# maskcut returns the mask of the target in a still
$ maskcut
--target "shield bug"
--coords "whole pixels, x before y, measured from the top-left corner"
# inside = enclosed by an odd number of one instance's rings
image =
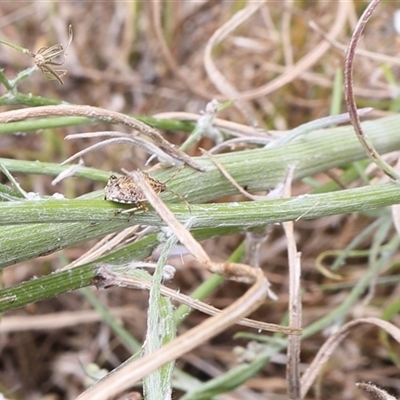
[[[116,177],[115,175],[111,175],[104,190],[105,195],[103,199],[110,201],[126,204],[131,204],[135,205],[135,209],[145,211],[149,210],[146,204],[147,200],[141,188],[137,184],[133,178],[129,176]],[[175,173],[167,182],[163,183],[153,178],[147,173],[142,171],[143,176],[155,192],[157,195],[165,191],[169,191],[179,198],[190,208],[188,203],[184,197],[168,188],[167,189],[166,183],[176,175]]]

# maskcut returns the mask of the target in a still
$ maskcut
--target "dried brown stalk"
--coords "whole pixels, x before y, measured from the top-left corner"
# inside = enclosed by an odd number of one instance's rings
[[[343,326],[325,342],[318,352],[318,353],[301,378],[301,398],[304,398],[316,378],[329,358],[334,352],[337,347],[347,336],[352,330],[362,324],[371,324],[383,329],[399,343],[400,343],[400,329],[394,325],[386,321],[376,318],[361,318],[351,321]]]
[[[353,71],[353,66],[356,49],[356,47],[364,29],[366,24],[381,0],[372,0],[367,7],[359,19],[353,33],[346,53],[344,73],[345,81],[345,88],[346,100],[348,112],[351,118],[351,122],[360,142],[366,151],[368,156],[381,168],[383,172],[395,181],[400,181],[400,174],[393,168],[381,157],[364,132],[361,126],[361,122],[357,111],[357,107],[354,94]]]
[[[204,171],[204,168],[193,161],[191,157],[177,149],[164,139],[158,131],[136,119],[127,115],[113,111],[91,106],[75,105],[58,105],[56,106],[43,106],[9,111],[0,113],[0,122],[7,123],[33,118],[53,116],[80,116],[88,118],[100,120],[108,123],[119,124],[126,126],[133,130],[137,134],[141,134],[153,140],[157,146],[170,156],[179,161],[186,164],[199,171]]]
[[[212,273],[218,273],[232,279],[253,284],[245,294],[217,315],[210,318],[158,350],[139,359],[123,367],[82,394],[78,399],[85,400],[95,398],[99,400],[106,399],[112,393],[113,395],[132,386],[136,382],[154,370],[167,363],[180,357],[216,335],[246,315],[258,308],[268,295],[269,284],[261,270],[253,268],[247,265],[230,263],[213,263],[204,250],[183,225],[179,223],[166,206],[156,194],[141,173],[137,171],[131,174],[143,191],[151,204],[184,246]]]

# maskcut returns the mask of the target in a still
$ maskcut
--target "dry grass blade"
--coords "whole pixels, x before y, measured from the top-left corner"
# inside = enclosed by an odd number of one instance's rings
[[[174,215],[170,212],[168,208],[154,192],[140,171],[136,171],[131,174],[134,179],[142,189],[150,203],[172,231],[177,236],[179,240],[194,257],[207,268],[210,272],[222,275],[230,279],[248,283],[254,283],[259,277],[259,273],[253,268],[247,265],[232,263],[218,263],[212,262],[202,247],[193,237],[182,224],[178,222]]]
[[[145,140],[139,137],[125,137],[125,133],[124,136],[105,140],[85,148],[82,150],[76,153],[61,163],[60,165],[64,165],[69,163],[74,160],[79,158],[88,153],[110,145],[121,144],[126,144],[142,148],[151,154],[157,156],[158,160],[163,163],[170,164],[174,165],[175,159],[164,152],[160,148],[156,146],[152,143]],[[96,133],[89,136],[85,134],[80,137],[97,137]],[[71,135],[65,138],[68,140],[72,139]],[[104,136],[104,132],[99,132],[100,136]],[[80,135],[74,135],[73,139],[75,139]]]
[[[372,143],[366,135],[361,126],[360,118],[357,112],[357,107],[354,94],[353,73],[353,66],[356,47],[366,24],[381,0],[372,0],[358,21],[351,38],[349,46],[346,53],[344,74],[345,78],[345,89],[347,108],[355,131],[360,142],[365,149],[368,155],[382,170],[386,174],[395,181],[400,181],[400,174],[387,163],[385,161],[374,147]]]
[[[246,293],[219,314],[210,318],[153,353],[145,356],[140,359],[125,366],[109,376],[82,394],[78,399],[87,400],[95,398],[99,400],[106,399],[110,396],[130,387],[136,382],[154,370],[167,363],[178,358],[224,330],[246,315],[258,308],[265,299],[269,289],[269,284],[262,271],[243,264],[213,263],[200,245],[191,235],[175,218],[158,196],[154,193],[144,177],[140,172],[136,172],[131,175],[143,191],[151,205],[152,205],[185,247],[211,272],[221,274],[229,278],[254,284]],[[107,285],[107,276],[102,276],[101,280]]]
[[[2,322],[0,326],[0,333],[18,332],[34,330],[40,331],[47,330],[55,330],[67,327],[77,326],[83,324],[89,324],[102,321],[102,316],[97,311],[91,310],[75,310],[72,312],[63,312],[58,311],[54,313],[50,313],[45,315],[34,315],[30,316],[26,315],[20,316],[6,316],[2,318]],[[132,309],[124,306],[110,309],[110,313],[116,317],[129,317],[132,313]]]
[[[319,44],[310,52],[292,66],[282,70],[278,77],[265,85],[249,90],[240,92],[240,99],[245,100],[250,100],[266,96],[299,77],[306,72],[324,56],[331,46],[328,41],[324,40]],[[161,25],[161,3],[155,0],[152,1],[152,17],[154,29],[163,54],[169,66],[174,73],[185,85],[189,90],[198,95],[209,100],[214,98],[220,101],[224,101],[231,98],[210,93],[195,85],[193,81],[181,73],[177,64],[167,45],[166,41],[163,36]],[[352,2],[338,2],[334,21],[330,30],[326,36],[333,40],[342,33],[348,16],[352,11]],[[217,71],[212,66],[210,72]],[[204,64],[210,64],[206,60]],[[218,78],[218,84],[222,81]],[[204,57],[209,58],[209,54]],[[223,81],[226,80],[222,75]]]
[[[262,196],[258,195],[254,195],[250,193],[247,191],[237,183],[229,173],[217,159],[209,152],[203,149],[199,149],[203,152],[202,153],[207,155],[210,159],[216,166],[218,169],[231,184],[244,196],[249,199],[257,201],[258,200],[260,201],[269,199],[271,197],[268,195]]]
[[[198,85],[195,85],[195,82],[181,73],[177,64],[174,56],[169,49],[166,41],[164,37],[161,25],[161,18],[162,14],[161,9],[161,5],[162,3],[157,0],[151,0],[152,14],[152,20],[153,28],[160,46],[161,51],[169,67],[182,83],[191,91],[195,94],[199,96],[208,100],[214,99],[221,100],[227,100],[221,96],[218,96],[218,94],[213,94],[208,91],[202,89],[202,87]]]
[[[301,256],[297,249],[294,233],[294,222],[283,222],[283,226],[288,246],[289,276],[289,307],[288,311],[289,317],[289,326],[297,329],[301,329],[302,323],[302,313],[301,290],[300,280],[301,272]],[[292,400],[300,399],[300,373],[299,369],[300,361],[300,352],[301,338],[291,334],[288,339],[287,360],[287,368],[286,372],[287,376],[289,398]],[[289,169],[285,180],[284,191],[284,198],[291,198],[291,187],[294,171],[294,167]]]
[[[182,335],[159,350],[136,361],[122,368],[110,376],[82,394],[79,398],[81,400],[87,400],[95,398],[99,400],[106,399],[115,394],[129,387],[152,371],[170,361],[176,359],[222,331],[238,319],[254,310],[261,304],[265,297],[268,288],[260,274],[260,277],[247,293],[218,315],[210,318],[196,327]]]
[[[126,126],[130,128],[137,133],[148,137],[154,141],[163,151],[175,159],[181,162],[189,165],[193,168],[200,171],[204,171],[204,168],[200,166],[195,162],[186,154],[176,149],[167,141],[166,141],[158,131],[130,116],[113,111],[91,106],[69,105],[58,105],[56,106],[42,106],[16,110],[0,113],[0,122],[4,123],[25,120],[30,118],[34,118],[54,116],[79,116],[93,119],[97,119],[108,123],[119,124]]]
[[[69,264],[59,269],[60,271],[72,268],[91,262],[95,260],[114,249],[134,235],[138,235],[139,227],[138,225],[127,228],[120,232],[115,233],[108,235],[102,239],[85,253],[75,260]]]
[[[194,332],[197,343],[216,333],[215,320],[223,333],[192,350],[183,347],[194,339],[190,331],[185,340],[134,365],[123,383],[138,376],[141,367],[149,369],[186,351],[177,361],[173,398],[234,398],[238,399],[295,398],[299,397],[299,342],[293,335],[301,335],[301,371],[311,364],[320,348],[331,356],[303,399],[400,399],[398,343],[382,330],[366,325],[358,327],[333,351],[322,344],[346,323],[360,317],[380,316],[399,327],[400,206],[392,206],[392,216],[383,207],[390,198],[400,198],[398,183],[377,187],[376,182],[392,180],[371,160],[353,161],[366,155],[353,132],[343,100],[343,61],[353,30],[365,9],[379,3],[355,1],[283,2],[175,1],[111,2],[1,2],[1,111],[34,106],[32,117],[46,104],[62,104],[59,116],[0,124],[0,157],[10,174],[0,174],[0,204],[4,210],[0,249],[12,264],[1,276],[5,295],[1,303],[15,308],[20,298],[18,283],[31,287],[30,277],[41,276],[45,282],[58,281],[57,273],[44,277],[70,260],[68,277],[79,277],[86,271],[95,274],[98,266],[110,289],[50,295],[50,284],[37,288],[52,297],[27,308],[13,309],[4,319],[0,374],[4,396],[26,399],[48,396],[76,399],[87,387],[89,362],[112,371],[137,348],[121,331],[113,333],[106,308],[120,318],[125,330],[141,343],[146,336],[146,311],[134,305],[146,304],[154,262],[165,257],[175,235],[163,242],[165,224],[149,204],[142,190],[132,194],[153,210],[135,214],[124,205],[101,200],[100,190],[108,176],[143,168],[142,156],[150,154],[176,171],[186,162],[153,135],[153,129],[184,153],[198,155],[199,145],[215,156],[217,163],[204,156],[192,160],[210,170],[205,177],[186,169],[170,186],[193,202],[191,213],[163,188],[174,172],[158,167],[150,184],[187,229],[205,246],[191,245],[184,229],[179,234],[210,270],[224,272],[239,280],[253,281],[244,265],[234,274],[235,265],[214,264],[209,260],[236,260],[264,271],[277,298],[270,296],[250,320],[236,315],[235,322],[228,321],[221,310],[237,301],[248,287],[211,275],[192,259],[183,245],[175,245],[168,256],[177,271],[173,281],[158,290],[176,304],[185,304],[175,315],[182,333],[210,318],[210,322]],[[397,161],[400,86],[399,29],[400,16],[397,1],[381,1],[368,21],[355,48],[353,90],[358,104],[373,108],[362,127],[382,157],[393,167]],[[269,210],[269,200],[259,204],[248,201],[282,198],[286,167],[300,162],[290,198],[277,201],[292,207],[312,194],[325,193],[302,211],[289,214],[299,222],[282,226],[265,224],[257,209]],[[108,110],[103,119],[74,118],[73,104],[88,104],[129,115],[153,117],[143,133],[138,121],[120,122]],[[209,100],[229,101],[226,97],[243,99],[255,113],[260,129],[250,126],[236,108],[225,104],[206,122],[202,111]],[[65,167],[58,164],[74,154],[97,164],[98,169],[79,166],[77,158]],[[76,244],[46,258],[36,256],[58,246],[59,240]],[[62,208],[49,196],[56,191],[65,195],[67,209]],[[85,117],[98,118],[99,109],[80,107]],[[30,289],[21,294],[29,302],[43,297]],[[242,355],[232,349],[253,338],[264,343],[248,343]],[[67,47],[69,21],[75,21],[73,43]],[[277,219],[288,218],[287,213],[271,205]],[[48,202],[27,201],[40,191]],[[85,221],[66,223],[67,213],[77,219],[80,212]],[[109,214],[109,230],[96,223]],[[258,7],[258,11],[240,22],[237,18]],[[245,229],[246,223],[264,224],[260,229]],[[286,335],[280,340],[271,339],[270,331]],[[93,150],[110,145],[98,151],[106,156],[98,161]],[[301,323],[297,307],[302,307],[302,331],[293,327]],[[87,311],[100,304],[104,315]],[[89,130],[114,130],[119,132],[80,133]],[[309,386],[311,370],[300,381]],[[29,228],[24,213],[38,225]],[[131,201],[117,190],[117,200]],[[302,305],[297,301],[300,277]],[[153,263],[131,262],[150,257]],[[335,215],[320,218],[330,208]],[[144,397],[163,398],[148,391]],[[56,79],[61,84],[49,84],[46,78]],[[271,350],[280,353],[265,361]],[[153,221],[157,226],[133,225]],[[77,177],[52,186],[68,176]],[[200,310],[188,316],[188,308]],[[234,222],[230,210],[239,215]],[[374,212],[366,211],[373,202]],[[89,236],[102,235],[88,242]],[[250,309],[244,305],[242,316]]]
[[[398,57],[387,56],[387,55],[370,51],[363,49],[356,49],[355,55],[367,58],[371,60],[375,60],[381,63],[389,63],[393,65],[400,65],[400,61]],[[334,47],[344,53],[348,48],[348,46],[338,42],[327,35],[323,29],[313,21],[309,21],[309,26],[318,33]]]
[[[356,386],[362,389],[366,392],[370,394],[371,394],[374,399],[383,400],[395,400],[397,399],[393,396],[389,395],[385,390],[381,389],[375,385],[370,383],[361,382],[356,384]]]
[[[226,37],[234,30],[258,11],[267,2],[264,0],[250,5],[239,11],[228,21],[216,31],[214,33],[208,41],[204,53],[204,66],[207,72],[209,78],[213,83],[216,88],[228,98],[237,100],[236,101],[235,105],[238,109],[251,123],[250,125],[254,125],[255,121],[254,111],[248,102],[244,101],[240,93],[225,77],[216,67],[212,59],[212,50]]]
[[[142,290],[150,290],[152,284],[150,281],[137,278],[122,272],[116,272],[116,267],[108,268],[106,265],[102,266],[101,274],[107,277],[107,285]],[[220,314],[221,310],[217,308],[179,292],[171,289],[165,286],[161,285],[161,293],[165,296],[199,311],[212,316]],[[299,336],[301,333],[301,329],[293,328],[246,318],[243,318],[235,322],[239,325],[250,327],[254,329],[270,332],[281,333],[288,335],[295,335]]]
[[[218,129],[222,130],[232,136],[243,137],[252,137],[265,138],[267,135],[267,133],[261,129],[255,129],[254,127],[219,118],[215,118],[213,121],[213,126]],[[154,118],[161,119],[175,119],[183,121],[188,121],[197,122],[203,115],[199,114],[184,112],[164,112],[162,113],[158,113],[153,115]]]
[[[282,87],[283,86],[291,82],[309,69],[323,57],[325,53],[329,50],[330,46],[328,42],[324,41],[319,44],[310,52],[288,69],[273,80],[265,85],[255,89],[244,92],[241,92],[241,99],[249,100],[261,97],[266,96]],[[349,13],[352,7],[351,2],[344,1],[336,2],[337,6],[335,20],[328,34],[329,38],[336,38],[341,33],[342,33]]]
[[[325,342],[301,379],[301,398],[304,398],[317,376],[321,371],[324,365],[338,346],[346,337],[350,333],[352,329],[362,324],[371,324],[383,329],[399,343],[400,343],[400,329],[389,322],[376,318],[360,318],[348,323],[343,326]]]

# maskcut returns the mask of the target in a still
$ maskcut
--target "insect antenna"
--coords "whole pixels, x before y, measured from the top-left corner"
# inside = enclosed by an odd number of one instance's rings
[[[172,176],[167,179],[168,180],[163,183],[166,184],[178,175],[178,173],[180,173],[185,166],[185,164],[183,164]]]
[[[183,196],[176,192],[168,188],[165,189],[170,192],[176,196],[177,197],[181,199],[185,204],[189,210],[190,213],[191,211],[191,210],[190,206],[188,202]]]
[[[181,199],[181,201],[185,203],[185,204],[189,210],[190,213],[191,211],[190,206],[188,202],[183,196],[176,192],[166,187],[166,190],[170,192],[176,196],[177,197]],[[185,164],[183,164],[172,176],[168,178],[166,182],[164,182],[164,186],[165,185],[180,173],[185,166]]]

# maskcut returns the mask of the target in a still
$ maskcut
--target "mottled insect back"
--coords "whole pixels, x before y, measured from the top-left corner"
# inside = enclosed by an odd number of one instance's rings
[[[107,184],[105,188],[105,200],[113,201],[115,202],[127,204],[133,204],[146,201],[143,191],[139,188],[132,178],[128,176],[116,177],[115,175],[111,175]]]
[[[141,188],[136,183],[132,177],[128,176],[116,177],[115,175],[111,175],[105,188],[104,192],[105,194],[104,199],[110,201],[126,204],[134,204],[137,209],[148,210],[147,206],[144,204],[147,200]],[[159,181],[151,177],[146,173],[142,171],[143,176],[155,192],[159,194],[167,190],[169,191],[181,199],[189,207],[188,203],[182,196],[167,188],[166,184]]]

